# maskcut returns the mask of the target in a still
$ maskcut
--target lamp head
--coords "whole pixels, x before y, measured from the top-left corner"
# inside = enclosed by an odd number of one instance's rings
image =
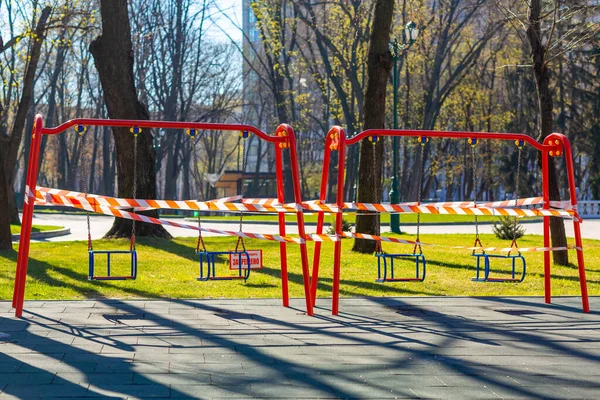
[[[411,21],[406,24],[404,29],[405,33],[405,36],[408,43],[411,44],[415,42],[419,34],[419,30],[416,23],[412,21]]]

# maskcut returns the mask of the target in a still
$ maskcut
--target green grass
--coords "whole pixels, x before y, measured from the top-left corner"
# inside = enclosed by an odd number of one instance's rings
[[[32,225],[32,232],[41,232],[55,230],[62,229],[63,227],[62,226],[42,225]],[[21,225],[13,224],[11,224],[11,234],[19,234],[21,230]]]
[[[138,298],[277,298],[281,296],[279,244],[275,242],[247,241],[248,249],[263,249],[265,269],[253,271],[249,281],[221,281],[197,282],[198,262],[194,256],[195,238],[180,238],[170,241],[140,238],[138,244],[139,269],[137,281],[87,281],[87,254],[85,242],[31,243],[26,299]],[[477,283],[470,281],[474,274],[474,260],[468,251],[448,248],[457,245],[472,245],[473,235],[423,235],[421,240],[449,247],[423,247],[428,265],[426,282],[376,284],[376,260],[373,256],[351,252],[352,240],[343,240],[340,292],[342,296],[406,296],[429,295],[458,296],[490,296],[543,295],[543,253],[525,253],[529,273],[522,284],[492,283]],[[552,295],[580,295],[577,268],[572,264],[566,267],[552,266]],[[600,295],[600,241],[584,240],[589,295]],[[11,299],[17,252],[0,252],[0,299]],[[288,245],[290,290],[291,297],[303,297],[299,246]],[[318,296],[331,297],[333,243],[324,243]],[[209,249],[226,250],[234,247],[236,239],[208,237],[205,241]],[[94,242],[96,249],[128,249],[128,240],[99,240]],[[520,247],[541,246],[542,237],[529,235],[520,241]],[[127,260],[114,255],[113,273],[126,273]],[[482,243],[487,246],[508,246],[507,242],[498,240],[492,235],[482,235]],[[386,243],[384,247],[387,252],[410,251],[412,247]],[[414,263],[406,261],[396,274],[414,274]],[[312,259],[313,242],[309,246],[309,259]],[[570,261],[575,261],[575,252],[570,252]]]

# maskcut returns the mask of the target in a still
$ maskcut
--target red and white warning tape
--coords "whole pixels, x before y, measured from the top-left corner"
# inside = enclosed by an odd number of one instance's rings
[[[276,199],[272,198],[244,198],[243,200],[242,198],[242,203],[247,204],[251,204],[268,205],[277,206],[282,204]]]
[[[542,205],[544,202],[542,197],[534,197],[530,198],[526,198],[514,200],[510,200],[490,202],[477,203],[477,207],[502,208],[520,206]],[[422,206],[445,207],[450,207],[471,208],[475,207],[475,203],[472,201],[458,201],[456,202],[443,202],[425,203],[421,203]],[[416,201],[411,203],[402,203],[408,205],[417,205]]]
[[[298,207],[289,207],[254,204],[233,203],[229,200],[239,200],[241,196],[225,198],[226,202],[221,201],[222,199],[201,202],[193,200],[156,200],[115,198],[106,196],[88,195],[78,192],[71,192],[48,188],[38,187],[36,193],[36,202],[42,205],[48,203],[55,205],[64,205],[69,206],[75,203],[87,203],[94,205],[106,206],[119,209],[132,209],[139,211],[153,209],[172,209],[231,212],[296,212],[301,209]]]
[[[536,216],[556,216],[572,218],[576,214],[575,210],[534,209],[516,208],[497,208],[481,206],[474,207],[454,206],[407,205],[395,204],[352,203],[345,203],[345,208],[352,208],[357,210],[377,212],[411,213],[432,214],[463,215],[492,216],[515,216],[519,217]]]
[[[427,246],[446,247],[456,249],[462,249],[471,251],[500,252],[538,252],[555,251],[576,249],[581,251],[581,248],[573,245],[569,245],[565,247],[529,247],[525,248],[497,247],[447,246],[422,242],[399,239],[399,238],[357,233],[343,232],[341,236],[347,238],[363,239],[402,244]],[[322,235],[313,234],[309,236],[310,240],[323,242],[325,241],[336,242],[341,239],[335,235]]]
[[[240,200],[240,196],[225,198],[207,202],[158,200],[145,200],[123,199],[94,195],[84,195],[83,193],[38,187],[35,194],[35,203],[43,205],[64,205],[102,214],[144,222],[180,228],[196,230],[230,236],[237,236],[252,239],[266,240],[302,244],[307,241],[334,242],[341,240],[341,237],[372,240],[412,245],[433,246],[442,246],[434,244],[419,242],[384,236],[345,232],[340,236],[334,235],[314,234],[306,235],[306,239],[285,236],[220,230],[173,222],[158,218],[151,217],[124,210],[121,208],[133,208],[137,210],[163,208],[177,208],[188,207],[193,210],[224,210],[233,210],[236,206],[238,211],[256,211],[267,208],[297,212],[299,208],[296,204],[279,206],[269,205],[264,201],[261,205],[258,199],[250,199],[251,204],[239,203],[231,203],[231,201]],[[420,211],[444,210],[449,209],[458,214],[462,214],[456,210],[466,211],[483,210],[482,214],[471,214],[465,213],[462,215],[495,215],[487,213],[500,210],[509,213],[500,215],[565,215],[572,216],[577,213],[573,210],[562,211],[554,210],[498,208],[487,207],[465,208],[457,206],[422,205],[418,206],[405,203],[396,205],[386,204],[346,203],[345,206],[351,205],[359,209],[365,209],[369,211],[385,210],[389,207],[403,209],[407,207],[411,210],[416,208]],[[506,252],[514,251],[527,252],[553,251],[574,249],[582,250],[578,247],[570,245],[565,247],[535,247],[523,248],[450,246],[451,248],[468,250]],[[325,208],[331,206],[315,201],[302,204],[303,208],[310,207],[321,207]],[[33,197],[33,193],[26,187],[27,198]],[[525,212],[540,212],[540,214],[529,214]],[[511,206],[505,203],[501,206]]]
[[[109,206],[94,204],[89,204],[94,202],[82,201],[80,202],[73,200],[66,204],[62,202],[54,203],[50,200],[42,203],[48,205],[68,205],[80,209],[111,216],[149,223],[180,228],[190,229],[200,231],[230,236],[236,236],[251,239],[268,240],[273,241],[295,243],[299,244],[306,243],[304,239],[287,236],[254,233],[229,231],[202,227],[186,224],[174,222],[158,218],[151,217],[123,210]]]
[[[315,211],[323,211],[336,213],[342,211],[334,204],[323,204],[318,201],[305,202],[301,204],[274,205],[274,199],[267,199],[264,203],[257,199],[250,199],[249,202],[235,203],[230,202],[241,198],[239,196],[203,202],[194,201],[128,199],[94,195],[85,195],[79,192],[68,191],[38,187],[36,193],[37,202],[42,204],[50,198],[52,203],[68,205],[73,201],[85,201],[115,208],[132,208],[136,211],[156,208],[235,212],[297,212],[304,209]],[[343,208],[347,209],[376,212],[412,213],[458,215],[534,217],[532,216],[556,216],[570,218],[578,218],[576,210],[510,208],[516,202],[509,201],[492,203],[488,206],[481,206],[473,207],[473,203],[466,202],[442,203],[434,203],[417,205],[413,203],[391,204],[382,203],[378,204],[370,203],[345,203]],[[517,200],[516,205],[523,205],[534,204],[539,198]],[[506,208],[496,207],[498,205],[506,205]],[[451,206],[446,204],[456,204]]]

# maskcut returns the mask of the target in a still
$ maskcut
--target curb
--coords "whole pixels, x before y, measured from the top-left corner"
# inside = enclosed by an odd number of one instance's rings
[[[63,229],[54,230],[39,232],[31,232],[31,239],[36,240],[51,238],[55,237],[64,236],[70,234],[70,228],[61,228]],[[12,234],[12,241],[14,242],[20,240],[20,234]]]

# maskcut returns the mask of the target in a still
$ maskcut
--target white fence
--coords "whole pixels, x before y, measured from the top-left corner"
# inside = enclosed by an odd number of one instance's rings
[[[585,219],[586,218],[600,218],[600,201],[596,200],[584,201],[578,201],[577,206],[578,211],[580,216]]]

